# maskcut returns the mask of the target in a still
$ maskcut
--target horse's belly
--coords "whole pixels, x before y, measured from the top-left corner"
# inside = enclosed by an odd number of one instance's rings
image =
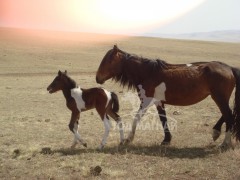
[[[166,99],[165,104],[175,105],[184,106],[192,105],[197,103],[205,99],[209,94],[210,93],[205,92],[201,92],[193,91],[195,92],[191,92],[187,93],[188,92],[182,93],[176,93],[166,92]]]
[[[204,95],[206,96],[203,96],[195,98],[182,98],[168,99],[170,100],[166,99],[167,100],[163,103],[166,104],[178,106],[187,106],[195,104],[205,99],[208,95]]]
[[[155,98],[161,101],[166,104],[174,105],[185,106],[195,104],[201,101],[207,97],[210,94],[208,88],[204,88],[207,87],[200,83],[199,84],[195,83],[189,84],[187,85],[183,84],[179,84],[176,82],[174,86],[172,83],[170,85],[163,83],[162,83],[158,86],[155,89],[154,98]]]

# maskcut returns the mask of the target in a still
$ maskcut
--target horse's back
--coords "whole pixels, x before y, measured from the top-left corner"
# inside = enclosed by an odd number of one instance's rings
[[[85,102],[87,107],[89,108],[93,108],[98,104],[107,104],[107,103],[111,97],[111,93],[108,91],[100,87],[93,87],[95,88],[83,89],[82,88],[83,94],[83,98]]]
[[[202,63],[192,63],[192,65],[187,67],[185,64],[185,66],[181,65],[172,70],[166,71],[165,79],[166,87],[166,104],[177,105],[189,105],[194,104],[204,99],[209,95],[212,95],[213,93],[217,93],[220,95],[224,95],[229,96],[234,88],[235,82],[234,75],[233,75],[231,67],[225,64],[218,62],[206,62]]]

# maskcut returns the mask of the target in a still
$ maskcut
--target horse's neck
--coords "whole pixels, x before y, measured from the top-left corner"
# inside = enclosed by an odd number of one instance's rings
[[[68,103],[72,98],[71,93],[71,89],[78,87],[74,81],[74,83],[70,82],[66,83],[65,83],[63,88],[62,91],[65,98]]]
[[[65,98],[67,102],[70,101],[71,97],[72,99],[71,93],[71,89],[69,88],[64,88],[62,91]]]
[[[142,63],[138,62],[138,60],[126,60],[125,63],[128,65],[124,66],[124,69],[125,73],[127,76],[132,78],[136,84],[139,84],[141,80],[143,80],[144,77],[141,75],[143,75],[142,70],[143,70]]]

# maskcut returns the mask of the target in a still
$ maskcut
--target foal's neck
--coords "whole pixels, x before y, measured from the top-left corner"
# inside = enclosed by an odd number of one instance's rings
[[[67,102],[72,98],[71,93],[71,89],[69,88],[66,88],[62,89],[63,94]]]
[[[71,89],[73,89],[77,87],[77,86],[66,85],[62,90],[64,96],[67,102],[71,100],[72,96],[71,95]]]

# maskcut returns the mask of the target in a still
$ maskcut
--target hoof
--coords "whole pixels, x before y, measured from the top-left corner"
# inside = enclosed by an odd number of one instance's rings
[[[213,128],[212,137],[215,142],[219,137],[221,135],[221,131],[214,129]]]
[[[102,146],[101,144],[97,149],[97,151],[102,152],[104,148],[103,144]]]
[[[75,149],[76,145],[77,144],[73,144],[71,147],[71,149]]]
[[[234,148],[232,144],[223,143],[218,146],[218,148],[222,151],[220,152],[224,152],[231,149],[235,149]]]
[[[124,145],[124,141],[121,141],[119,144],[119,146],[123,146]]]
[[[87,148],[87,143],[83,143],[82,145]]]
[[[161,144],[161,146],[166,146],[170,145],[170,141],[163,141]]]
[[[171,136],[170,132],[166,132],[165,135],[164,139],[161,144],[162,145],[170,145],[171,140],[172,138],[172,134]]]
[[[125,145],[126,145],[130,144],[131,140],[129,139],[125,139],[122,144]]]

